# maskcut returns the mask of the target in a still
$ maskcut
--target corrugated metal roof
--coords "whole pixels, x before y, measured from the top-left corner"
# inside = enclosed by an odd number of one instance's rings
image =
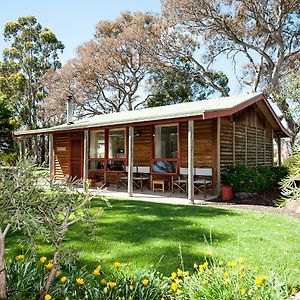
[[[15,135],[18,136],[31,134],[48,133],[62,131],[67,131],[77,129],[91,128],[117,125],[130,124],[153,121],[166,120],[195,116],[200,116],[207,112],[231,110],[261,95],[263,99],[263,93],[251,93],[247,94],[234,96],[217,98],[193,102],[184,103],[152,108],[148,108],[131,111],[127,111],[100,115],[74,122],[74,124],[66,124],[49,128],[35,130],[15,132]]]

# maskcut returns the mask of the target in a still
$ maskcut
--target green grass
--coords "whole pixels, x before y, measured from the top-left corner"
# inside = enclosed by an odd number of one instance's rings
[[[105,209],[103,215],[96,218],[96,236],[91,236],[90,231],[85,224],[75,224],[68,232],[65,245],[74,247],[79,252],[81,264],[94,266],[100,263],[104,266],[111,266],[113,262],[119,261],[134,269],[139,267],[154,268],[167,275],[181,265],[180,248],[182,253],[183,262],[186,269],[191,269],[194,263],[202,262],[204,250],[210,249],[216,258],[226,262],[233,260],[239,257],[246,257],[248,264],[260,268],[262,274],[267,274],[273,270],[281,276],[287,276],[290,284],[300,283],[300,220],[275,214],[253,212],[241,210],[227,209],[203,206],[189,206],[167,205],[126,200],[109,199],[111,207],[106,206],[104,202],[97,198],[92,201],[91,210],[95,212],[101,208]],[[17,236],[9,236],[8,247],[11,253],[17,253]]]

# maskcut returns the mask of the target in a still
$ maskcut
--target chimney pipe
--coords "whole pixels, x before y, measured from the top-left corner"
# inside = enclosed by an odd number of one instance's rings
[[[72,96],[68,96],[67,101],[67,123],[68,125],[73,124],[74,124],[73,119],[73,101]]]

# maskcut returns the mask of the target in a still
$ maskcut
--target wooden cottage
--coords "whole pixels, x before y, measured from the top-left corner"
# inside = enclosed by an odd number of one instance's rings
[[[242,163],[252,166],[273,166],[273,138],[289,137],[289,132],[284,128],[264,95],[260,93],[250,94],[178,104],[168,106],[151,108],[101,115],[67,124],[49,128],[30,131],[16,132],[17,137],[36,134],[49,134],[49,165],[51,174],[57,179],[62,179],[66,176],[103,181],[118,184],[121,179],[128,187],[128,193],[132,196],[134,184],[135,172],[148,173],[152,179],[157,177],[166,179],[185,173],[187,180],[188,199],[193,200],[194,196],[195,173],[203,171],[203,175],[210,175],[214,194],[219,195],[221,174],[225,166],[238,163]],[[280,142],[278,148],[280,152]]]

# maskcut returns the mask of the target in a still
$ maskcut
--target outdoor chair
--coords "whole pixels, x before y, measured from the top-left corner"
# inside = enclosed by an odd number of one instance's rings
[[[210,168],[195,168],[194,171],[194,190],[197,192],[201,192],[202,188],[204,193],[204,198],[206,198],[207,193],[207,189],[212,189],[212,169]]]
[[[120,186],[124,186],[126,189],[128,186],[128,166],[126,166],[126,172],[118,172],[117,175],[117,190],[119,190]],[[137,167],[135,166],[133,166],[133,172],[136,173],[137,171]]]
[[[150,167],[144,166],[137,166],[137,172],[133,177],[133,182],[134,186],[138,189],[142,189],[140,190],[143,191],[143,188],[146,182],[149,181],[150,181]]]
[[[172,176],[172,192],[174,193],[176,188],[179,192],[182,192],[187,193],[187,182],[188,168],[180,168],[179,176],[177,176],[177,179],[174,179],[174,176]]]

